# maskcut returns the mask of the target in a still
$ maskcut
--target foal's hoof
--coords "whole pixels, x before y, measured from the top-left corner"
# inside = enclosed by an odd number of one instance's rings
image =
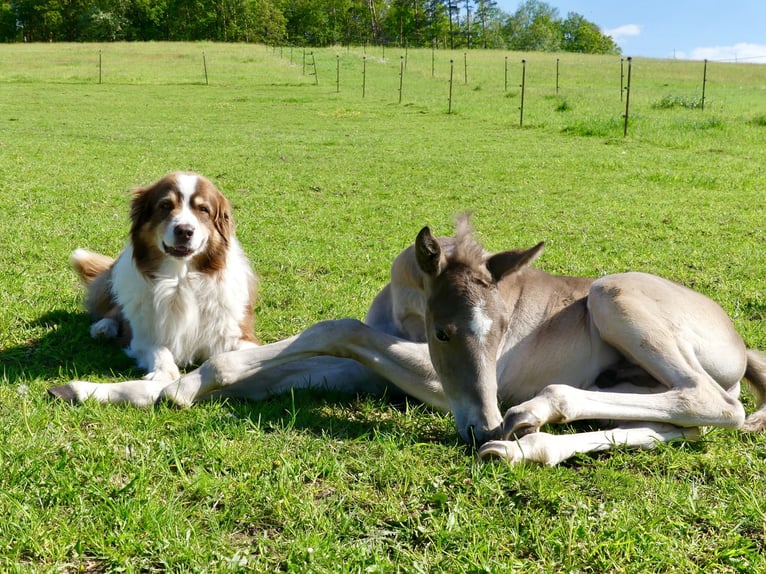
[[[512,463],[518,463],[524,460],[523,454],[517,444],[510,441],[497,440],[486,442],[479,450],[478,455],[482,460],[497,459]]]
[[[520,438],[529,434],[536,433],[539,429],[539,423],[538,419],[528,412],[521,412],[515,413],[508,411],[505,416],[502,427],[502,436],[507,439],[510,438]]]
[[[71,404],[74,404],[79,402],[77,395],[70,385],[62,385],[60,386],[52,387],[47,390],[50,399],[62,400]]]

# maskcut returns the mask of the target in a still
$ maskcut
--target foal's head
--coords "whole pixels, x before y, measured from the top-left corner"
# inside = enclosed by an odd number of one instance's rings
[[[417,236],[415,248],[418,265],[426,276],[425,289],[427,298],[426,319],[426,332],[431,360],[440,380],[454,416],[460,436],[466,443],[479,445],[499,436],[502,418],[498,405],[496,369],[499,347],[509,323],[509,312],[500,292],[499,283],[525,267],[542,252],[542,243],[531,249],[508,251],[490,255],[473,239],[467,216],[458,217],[454,248],[448,251],[432,234],[428,227],[423,228]]]

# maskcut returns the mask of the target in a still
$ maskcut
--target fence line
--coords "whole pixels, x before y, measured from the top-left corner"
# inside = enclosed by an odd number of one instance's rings
[[[566,99],[575,98],[608,100],[612,92],[610,76],[620,83],[620,103],[625,98],[623,135],[627,135],[628,121],[632,114],[631,105],[638,105],[640,109],[683,107],[705,112],[709,102],[712,86],[713,102],[719,102],[726,98],[741,98],[743,90],[766,91],[766,66],[743,64],[749,68],[746,74],[742,67],[720,61],[657,60],[628,58],[627,87],[625,83],[625,58],[603,57],[584,62],[567,55],[534,54],[514,62],[503,52],[463,51],[463,86],[474,85],[474,92],[489,86],[490,93],[509,98],[520,97],[519,126],[524,128],[526,108],[538,106],[542,98],[555,97],[561,111],[571,109]],[[453,56],[449,61],[449,89],[447,114],[455,112],[455,96],[463,93],[454,84],[454,51],[441,51],[433,48],[428,59],[419,53],[415,59],[406,47],[399,57],[397,100],[400,104],[404,101],[404,75],[421,78],[419,90],[408,78],[408,98],[416,100],[429,90],[423,86],[432,85],[431,93],[439,91],[438,83],[445,80],[443,58]],[[377,89],[393,82],[386,79],[394,64],[385,58],[385,48],[381,48],[380,57],[357,53],[348,48],[344,54],[332,54],[335,64],[335,92],[340,93],[344,88],[343,80],[347,78],[354,84],[358,81],[355,74],[341,74],[341,68],[352,69],[355,62],[361,59],[361,98],[366,98],[371,79],[377,97],[390,98],[383,90],[378,94]],[[302,47],[302,74],[313,77],[313,84],[319,86],[319,74],[331,74],[328,63],[330,50],[308,51]],[[202,72],[206,86],[227,80],[216,67],[215,59],[210,64],[207,51],[202,50]],[[109,83],[112,79],[108,50],[98,49],[98,84]],[[521,76],[520,94],[509,90],[509,78],[518,71]],[[639,98],[634,104],[631,92],[631,67],[637,67],[638,81],[634,87]],[[281,59],[288,59],[287,50],[282,46],[267,48]],[[461,96],[461,106],[465,111],[470,108],[472,97]],[[665,96],[647,104],[647,93],[656,95],[664,90]],[[293,47],[289,47],[289,65],[294,66]],[[494,55],[497,67],[491,66]],[[744,88],[741,80],[747,78]]]

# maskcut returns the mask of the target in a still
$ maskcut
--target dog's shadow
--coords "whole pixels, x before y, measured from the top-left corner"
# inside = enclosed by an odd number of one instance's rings
[[[130,376],[134,378],[140,374],[135,368],[132,360],[117,346],[112,341],[96,340],[90,337],[89,329],[91,320],[87,313],[55,310],[43,315],[28,325],[28,329],[33,335],[15,345],[0,349],[0,380],[10,384],[39,379],[59,381],[87,376],[97,378]]]

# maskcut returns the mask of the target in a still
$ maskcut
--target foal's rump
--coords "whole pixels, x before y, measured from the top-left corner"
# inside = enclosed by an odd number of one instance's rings
[[[746,347],[727,314],[718,304],[702,294],[663,278],[645,273],[630,272],[602,277],[594,282],[590,290],[588,304],[591,317],[602,339],[613,346],[632,363],[639,366],[667,388],[694,384],[695,377],[704,376],[727,390],[737,385],[744,375],[747,363]]]

